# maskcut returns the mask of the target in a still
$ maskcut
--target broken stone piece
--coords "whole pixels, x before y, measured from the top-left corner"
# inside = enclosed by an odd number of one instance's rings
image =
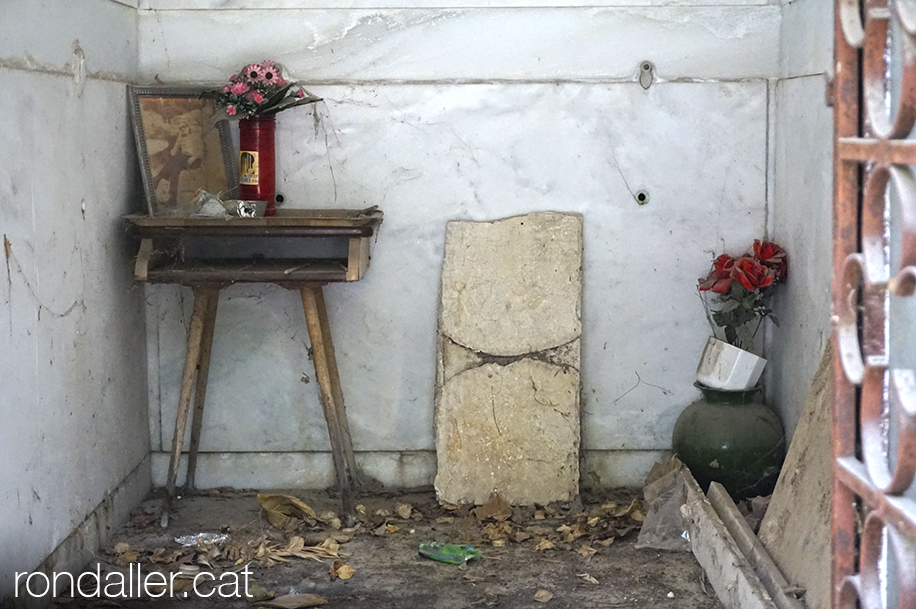
[[[571,500],[578,492],[581,301],[582,221],[581,215],[545,212],[488,222],[450,222],[447,229],[442,280],[436,398],[436,423],[438,470],[436,489],[441,502],[483,504],[496,491],[512,506]]]

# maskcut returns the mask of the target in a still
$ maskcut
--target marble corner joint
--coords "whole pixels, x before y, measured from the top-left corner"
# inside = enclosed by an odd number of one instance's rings
[[[541,504],[570,499],[578,493],[580,431],[579,426],[582,242],[582,215],[570,213],[541,212],[489,222],[452,221],[447,225],[441,288],[436,393],[437,492],[441,500],[456,503],[482,503],[496,490],[511,504]]]

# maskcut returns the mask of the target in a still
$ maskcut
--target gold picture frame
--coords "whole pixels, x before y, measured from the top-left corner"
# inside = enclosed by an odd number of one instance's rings
[[[238,172],[234,148],[227,121],[212,122],[216,111],[213,100],[198,98],[205,86],[143,86],[129,85],[130,109],[147,206],[151,216],[188,215],[194,211],[194,202],[201,189],[224,199],[238,198]]]

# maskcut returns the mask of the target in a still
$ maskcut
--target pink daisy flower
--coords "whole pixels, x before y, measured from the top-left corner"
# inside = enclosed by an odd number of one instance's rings
[[[238,82],[233,84],[230,90],[232,94],[240,95],[245,93],[249,91],[249,85],[243,82]]]
[[[245,79],[249,81],[257,81],[262,79],[263,73],[263,68],[256,64],[249,64],[243,69],[242,73]]]
[[[269,85],[273,85],[277,84],[278,75],[277,71],[271,68],[263,68],[262,71],[261,80],[265,83]]]

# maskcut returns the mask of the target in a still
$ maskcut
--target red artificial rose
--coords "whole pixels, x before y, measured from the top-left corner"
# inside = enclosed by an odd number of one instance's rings
[[[755,240],[753,246],[754,256],[758,262],[774,270],[775,278],[776,282],[784,282],[787,277],[787,254],[783,248],[776,244],[771,242]]]
[[[751,291],[766,287],[772,284],[775,278],[775,273],[773,269],[764,265],[749,257],[742,257],[735,262],[731,274],[733,279],[737,281],[745,288]]]
[[[715,293],[723,294],[728,292],[733,282],[732,269],[736,260],[727,254],[721,254],[714,262],[713,268],[708,276],[704,279],[700,279],[699,291],[711,291]]]

